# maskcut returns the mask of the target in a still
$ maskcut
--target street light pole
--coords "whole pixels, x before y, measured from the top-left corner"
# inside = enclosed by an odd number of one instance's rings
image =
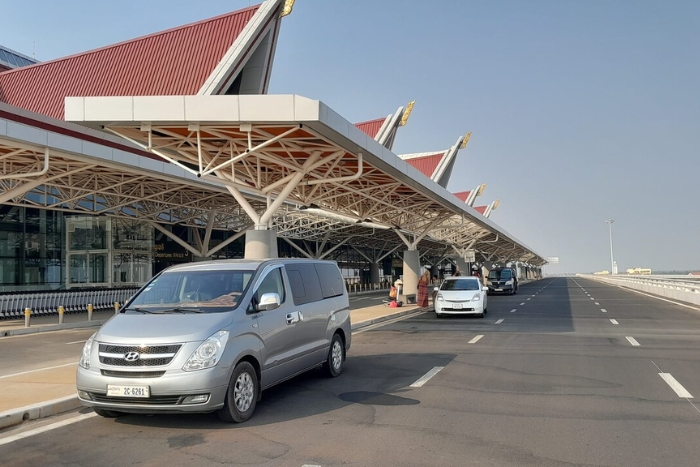
[[[612,229],[612,225],[614,221],[613,219],[609,219],[605,221],[609,226],[610,244],[611,264],[611,275],[614,274],[614,263],[613,250]]]

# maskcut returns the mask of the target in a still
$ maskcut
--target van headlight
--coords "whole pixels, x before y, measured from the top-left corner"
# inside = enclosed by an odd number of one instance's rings
[[[191,355],[183,367],[183,371],[194,371],[209,368],[215,366],[219,361],[223,353],[229,336],[229,332],[225,330],[221,330],[206,339]]]
[[[513,279],[511,279],[507,281],[504,283],[507,285],[513,285],[514,283]]]
[[[90,369],[90,360],[94,338],[96,334],[95,332],[85,343],[83,348],[81,357],[79,362],[79,366],[85,369]]]

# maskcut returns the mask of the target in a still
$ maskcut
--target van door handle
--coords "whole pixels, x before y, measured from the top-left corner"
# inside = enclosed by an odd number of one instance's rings
[[[293,324],[299,321],[299,319],[298,312],[294,312],[292,313],[288,313],[286,316],[286,321],[288,325]]]

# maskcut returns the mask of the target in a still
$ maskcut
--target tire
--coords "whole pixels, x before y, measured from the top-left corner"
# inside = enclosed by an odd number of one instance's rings
[[[483,319],[484,317],[484,312],[483,312],[477,316],[480,317],[478,318]]]
[[[94,412],[98,415],[105,418],[116,418],[122,415],[124,414],[116,411],[108,410],[96,407],[93,407]]]
[[[250,418],[255,410],[259,388],[259,383],[256,371],[252,365],[247,361],[243,361],[238,363],[234,369],[225,398],[224,408],[217,410],[218,417],[223,421],[230,423],[240,423],[244,422]]]
[[[442,314],[441,313],[437,313],[436,311],[436,316],[439,320],[440,319],[442,318]]]
[[[337,377],[342,373],[343,365],[345,358],[345,350],[342,338],[337,332],[332,338],[326,362],[324,364],[324,371],[327,376],[333,378]]]

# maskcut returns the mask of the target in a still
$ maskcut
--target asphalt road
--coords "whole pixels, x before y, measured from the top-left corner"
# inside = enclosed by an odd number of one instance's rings
[[[314,371],[265,392],[253,418],[243,425],[225,425],[212,414],[183,416],[128,416],[104,420],[88,410],[30,424],[0,434],[0,458],[3,466],[120,466],[124,465],[167,466],[261,465],[270,466],[574,466],[697,466],[700,458],[700,406],[691,396],[700,393],[700,312],[622,289],[575,278],[544,279],[521,287],[517,296],[490,297],[487,317],[437,319],[431,312],[356,334],[343,376],[327,380]],[[10,437],[42,428],[48,431],[10,442]],[[435,368],[442,368],[420,387],[410,387]]]

